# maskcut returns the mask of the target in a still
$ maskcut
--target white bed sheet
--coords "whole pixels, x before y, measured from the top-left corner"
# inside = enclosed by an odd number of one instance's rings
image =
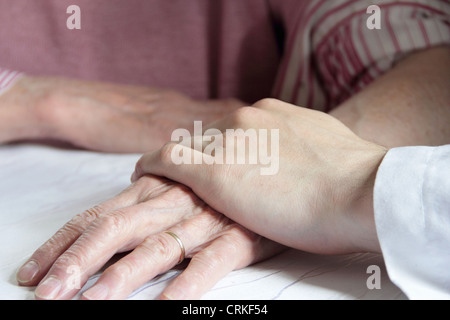
[[[139,155],[127,155],[105,154],[75,150],[69,150],[39,145],[24,144],[0,146],[0,300],[21,300],[34,298],[34,288],[18,287],[15,277],[17,269],[36,249],[73,216],[115,195],[129,185],[129,179]],[[294,250],[290,250],[285,253],[249,267],[231,273],[215,285],[203,298],[209,300],[263,300],[280,299],[284,300],[333,299],[406,299],[405,295],[390,281],[380,255],[372,254],[358,254],[334,256],[314,255]],[[171,270],[147,283],[132,294],[128,299],[155,299],[173,277],[177,276],[180,270]],[[381,289],[368,289],[367,280],[372,275],[366,272],[372,264],[380,267]],[[100,272],[91,277],[81,291],[82,292],[92,285],[99,276]]]

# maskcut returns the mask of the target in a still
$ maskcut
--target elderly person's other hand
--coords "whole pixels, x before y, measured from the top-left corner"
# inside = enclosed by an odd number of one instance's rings
[[[138,86],[132,86],[58,78],[32,77],[24,76],[19,80],[6,92],[0,96],[0,144],[21,140],[53,140],[67,142],[78,147],[99,151],[125,153],[141,153],[160,147],[170,139],[170,135],[173,130],[180,127],[190,128],[194,120],[214,121],[242,106],[241,102],[232,99],[224,100],[197,101],[171,90]]]
[[[191,190],[177,183],[151,176],[145,176],[114,198],[75,217],[65,225],[50,239],[36,251],[18,272],[17,277],[19,284],[26,286],[37,286],[35,293],[37,299],[70,299],[80,290],[73,285],[78,283],[82,286],[90,276],[98,271],[117,253],[132,251],[104,270],[98,282],[82,295],[87,299],[124,299],[134,290],[156,276],[167,271],[178,263],[182,257],[181,247],[173,236],[164,231],[168,230],[180,238],[185,250],[185,257],[191,259],[186,269],[165,289],[160,298],[167,299],[198,299],[219,280],[233,270],[247,266],[255,262],[274,255],[286,248],[249,231],[212,209],[193,194]]]
[[[338,120],[324,113],[294,106],[277,100],[268,99],[259,102],[252,107],[241,108],[232,115],[209,126],[202,139],[196,137],[192,140],[166,144],[162,149],[144,155],[138,162],[133,176],[134,180],[147,173],[166,177],[190,187],[197,195],[212,207],[249,229],[272,240],[294,248],[316,253],[345,253],[367,251],[380,252],[375,226],[373,207],[373,187],[377,169],[387,151],[384,147],[362,140]],[[253,153],[270,155],[270,151],[279,150],[278,160],[272,156],[271,161],[278,161],[278,171],[271,175],[261,174],[269,165],[266,158],[260,157],[256,163],[235,164],[227,162],[228,154],[238,155],[238,147],[246,147],[246,160],[250,159]],[[270,138],[259,137],[259,148],[249,147],[250,129],[268,129],[271,134]],[[189,155],[194,159],[203,159],[202,164],[191,164],[187,161],[180,163],[176,158],[180,155]],[[212,141],[225,141],[223,148],[211,148]],[[229,133],[227,129],[244,129],[239,133]],[[273,139],[274,130],[279,130],[279,140]]]

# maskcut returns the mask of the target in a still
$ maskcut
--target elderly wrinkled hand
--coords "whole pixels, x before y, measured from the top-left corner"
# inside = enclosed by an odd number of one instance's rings
[[[73,218],[35,252],[17,273],[17,280],[21,286],[36,286],[35,295],[37,299],[69,299],[75,296],[80,288],[73,283],[85,284],[88,278],[98,271],[117,253],[128,252],[125,256],[105,269],[96,284],[83,293],[82,297],[88,299],[123,299],[146,282],[175,266],[185,257],[191,259],[187,267],[163,292],[160,297],[164,299],[194,299],[199,298],[227,273],[283,251],[284,247],[249,231],[214,210],[197,197],[189,188],[174,182],[152,176],[144,176],[117,196]]]
[[[78,147],[96,151],[126,153],[135,153],[146,152],[160,147],[169,140],[171,131],[180,127],[191,127],[193,120],[214,121],[242,106],[242,102],[233,99],[197,101],[183,94],[167,89],[140,86],[136,86],[53,77],[36,77],[24,76],[16,84],[0,97],[0,144],[20,140],[41,140],[65,142]]]

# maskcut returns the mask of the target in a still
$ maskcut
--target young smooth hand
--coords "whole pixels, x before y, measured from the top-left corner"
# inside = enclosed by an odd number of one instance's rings
[[[139,160],[132,178],[134,182],[146,173],[165,177],[188,186],[203,200],[218,211],[256,233],[287,246],[315,253],[334,254],[367,251],[380,252],[375,226],[373,208],[373,187],[378,167],[387,152],[386,148],[361,139],[338,120],[324,113],[303,108],[272,99],[265,99],[250,107],[241,108],[226,118],[208,126],[201,137],[193,137],[190,141],[170,142],[159,150],[148,153]],[[231,154],[236,154],[245,147],[247,161],[256,154],[261,156],[261,148],[278,152],[278,157],[270,159],[277,162],[278,171],[264,176],[261,169],[267,168],[267,159],[261,158],[255,163],[246,162],[242,164],[226,162],[231,147]],[[279,132],[279,140],[259,137],[258,149],[251,145],[250,132],[261,132],[260,128],[271,132]],[[211,143],[215,141],[225,141],[222,147],[212,148]],[[184,154],[186,159],[192,156],[192,161],[178,162]],[[194,164],[195,159],[204,159],[200,163]]]

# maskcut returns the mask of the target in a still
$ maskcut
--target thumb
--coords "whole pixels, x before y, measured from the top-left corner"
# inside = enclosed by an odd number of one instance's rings
[[[150,152],[141,157],[136,164],[134,173],[132,174],[131,181],[134,182],[143,176],[148,174],[152,175],[161,176],[188,186],[198,195],[204,194],[206,190],[211,189],[211,183],[217,183],[222,170],[223,165],[209,165],[214,163],[214,158],[197,150],[193,149],[189,146],[185,146],[177,143],[172,142],[165,145],[160,149],[156,151]]]

